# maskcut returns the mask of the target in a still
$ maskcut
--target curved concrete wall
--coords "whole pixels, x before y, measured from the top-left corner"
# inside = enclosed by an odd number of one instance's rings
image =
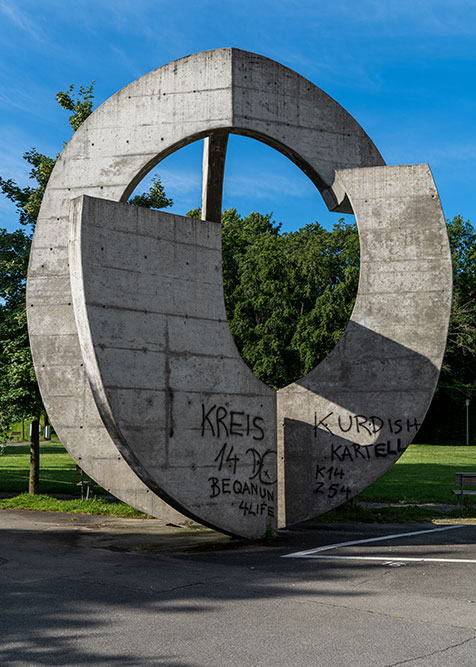
[[[452,269],[446,226],[437,191],[428,165],[409,165],[340,171],[337,176],[355,211],[361,244],[361,264],[358,294],[349,325],[331,354],[306,376],[278,392],[278,436],[282,478],[280,516],[281,525],[291,524],[320,514],[338,506],[364,489],[391,467],[415,436],[432,399],[444,353],[451,305]]]
[[[260,445],[239,451],[245,479],[251,482],[265,470],[272,480],[276,452],[274,394],[254,377],[239,358],[226,323],[221,287],[219,225],[117,206],[154,165],[181,146],[199,138],[235,132],[260,139],[290,157],[315,182],[331,211],[356,211],[362,243],[362,272],[356,307],[344,337],[329,358],[307,376],[278,393],[280,524],[293,522],[321,512],[345,500],[376,478],[406,446],[412,433],[383,448],[402,423],[419,423],[427,409],[440,367],[449,314],[450,285],[449,252],[437,193],[426,166],[385,168],[379,152],[356,121],[329,96],[296,73],[264,57],[233,49],[222,49],[193,55],[169,64],[133,82],[98,108],[75,134],[56,163],[45,194],[33,242],[27,289],[29,325],[34,362],[45,405],[62,441],[87,474],[119,498],[154,515],[184,520],[160,500],[160,496],[191,517],[232,533],[256,537],[273,527],[275,512],[264,511],[257,517],[241,506],[239,487],[227,472],[238,465],[228,441],[215,442],[210,415],[215,413],[215,429],[239,441],[244,422],[247,439],[257,435],[246,425],[249,418],[267,426]],[[322,486],[321,475],[338,475],[342,484]],[[343,449],[333,450],[335,433],[343,439]],[[360,454],[346,453],[349,441]],[[236,423],[224,428],[225,414]],[[193,335],[192,317],[201,323]],[[191,254],[188,266],[180,259]],[[168,228],[174,239],[162,236]],[[197,408],[205,411],[197,422]],[[184,241],[194,230],[192,243]],[[146,245],[156,248],[150,257]],[[413,379],[420,387],[411,392]]]

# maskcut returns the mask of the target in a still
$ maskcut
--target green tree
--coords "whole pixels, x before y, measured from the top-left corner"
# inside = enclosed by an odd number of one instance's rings
[[[151,186],[147,192],[132,197],[127,201],[131,205],[152,209],[160,209],[172,206],[173,204],[173,200],[167,197],[159,177],[156,176],[151,179]]]
[[[424,423],[418,435],[418,441],[445,444],[464,444],[466,440],[466,411],[465,398],[470,399],[473,407],[476,396],[476,231],[469,221],[465,221],[459,214],[447,222],[447,227],[452,257],[453,271],[453,297],[451,315],[446,349],[437,390]],[[476,425],[472,425],[471,443],[476,443]]]
[[[292,233],[281,233],[279,224],[274,223],[270,215],[252,214],[242,219],[235,210],[231,209],[222,215],[222,248],[225,303],[231,331],[245,361],[259,378],[275,388],[282,387],[305,374],[327,355],[342,334],[351,313],[357,289],[359,269],[359,241],[355,225],[347,224],[340,220],[329,232],[316,222]]]
[[[43,410],[31,361],[26,324],[25,302],[25,282],[31,239],[22,229],[11,233],[0,229],[0,295],[1,301],[0,310],[0,441],[5,441],[12,422],[19,420],[26,416],[39,416]]]
[[[448,336],[448,341],[442,371],[442,384],[464,388],[470,393],[475,390],[476,384],[476,231],[469,221],[464,221],[462,216],[455,216],[447,225],[452,256],[453,272],[453,297],[451,318]]]
[[[88,87],[80,86],[79,91],[77,96],[75,96],[74,89],[74,84],[71,84],[66,92],[61,91],[57,93],[56,98],[61,107],[66,110],[71,112],[69,118],[69,122],[74,132],[75,132],[91,113],[93,109],[94,90],[95,80]]]
[[[359,278],[359,241],[356,226],[339,221],[330,232],[314,222],[293,233],[282,233],[271,217],[254,213],[243,219],[233,208],[222,215],[222,247],[225,302],[231,331],[243,358],[258,377],[271,386],[279,388],[304,375],[329,353],[343,333],[353,308]],[[447,222],[453,265],[454,288],[447,346],[437,390],[427,417],[418,435],[418,442],[465,443],[465,399],[476,400],[476,229],[459,215]],[[476,443],[476,428],[472,428],[472,441]],[[198,209],[189,213],[199,218]]]
[[[11,179],[0,178],[0,191],[16,206],[19,222],[24,228],[11,233],[0,229],[0,442],[6,442],[12,422],[25,418],[39,419],[45,413],[35,376],[28,339],[25,305],[26,276],[32,236],[46,187],[57,158],[50,158],[33,148],[22,156],[31,167],[29,174],[32,184],[22,188]],[[69,112],[69,123],[75,132],[93,110],[94,81],[89,87],[80,87],[76,96],[72,84],[66,92],[59,92],[56,97],[61,107]],[[155,177],[148,192],[132,197],[129,204],[150,208],[163,208],[172,205],[172,200],[166,196],[159,178]]]
[[[339,221],[329,232],[316,222],[291,233],[283,233],[270,214],[252,213],[244,218],[233,208],[222,215],[222,246],[225,305],[231,331],[245,361],[259,378],[273,387],[279,388],[304,375],[329,353],[340,337],[349,319],[357,290],[359,270],[359,240],[355,225]],[[19,221],[26,229],[11,233],[0,230],[0,391],[0,438],[5,438],[10,423],[22,416],[38,416],[41,406],[28,345],[24,300],[26,271],[32,233],[46,186],[56,160],[40,153],[34,147],[23,156],[30,166],[32,185],[22,188],[10,179],[0,179],[0,191],[16,205]],[[447,224],[453,258],[454,294],[448,342],[439,385],[428,417],[421,432],[420,441],[462,441],[461,433],[454,428],[454,415],[464,409],[464,396],[472,397],[476,388],[476,232],[469,222],[458,216]],[[58,102],[69,114],[70,125],[75,132],[93,110],[93,85],[79,88],[77,96],[72,86],[57,95]],[[128,202],[132,205],[158,209],[170,206],[173,202],[165,194],[160,179],[156,177],[147,193],[133,196]],[[188,213],[192,217],[200,217],[200,208]],[[460,432],[464,421],[459,416]]]

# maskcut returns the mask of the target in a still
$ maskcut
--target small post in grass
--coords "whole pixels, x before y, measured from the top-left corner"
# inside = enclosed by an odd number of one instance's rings
[[[35,418],[31,425],[30,457],[29,491],[29,495],[34,495],[39,493],[39,460],[40,456],[39,443],[39,421]]]
[[[469,409],[470,399],[466,397],[466,445],[469,446]]]

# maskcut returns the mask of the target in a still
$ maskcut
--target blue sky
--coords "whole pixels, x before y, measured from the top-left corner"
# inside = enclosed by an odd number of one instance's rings
[[[200,50],[231,46],[263,54],[294,69],[327,92],[348,110],[371,136],[388,164],[430,163],[447,219],[459,213],[476,224],[476,0],[261,0],[228,2],[213,0],[133,0],[0,0],[0,176],[28,184],[28,168],[21,155],[32,146],[53,157],[71,136],[66,114],[56,103],[55,94],[72,83],[87,85],[94,79],[96,105],[138,77],[170,61]],[[316,189],[296,167],[280,154],[250,139],[234,137],[230,143],[225,183],[224,206],[237,208],[244,215],[253,210],[270,213],[290,231],[316,219],[327,226],[340,216],[328,213]],[[201,146],[192,145],[161,163],[158,170],[167,192],[175,201],[174,211],[181,214],[200,204]],[[12,204],[0,199],[0,227],[16,228],[16,217]]]

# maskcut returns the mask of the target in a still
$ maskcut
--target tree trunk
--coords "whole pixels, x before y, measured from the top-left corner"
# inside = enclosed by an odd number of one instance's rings
[[[21,435],[22,443],[25,439],[25,426],[24,419],[22,419],[21,422]]]
[[[39,460],[40,456],[39,441],[39,422],[36,418],[32,423],[31,428],[30,457],[29,493],[29,494],[34,495],[39,493]]]

